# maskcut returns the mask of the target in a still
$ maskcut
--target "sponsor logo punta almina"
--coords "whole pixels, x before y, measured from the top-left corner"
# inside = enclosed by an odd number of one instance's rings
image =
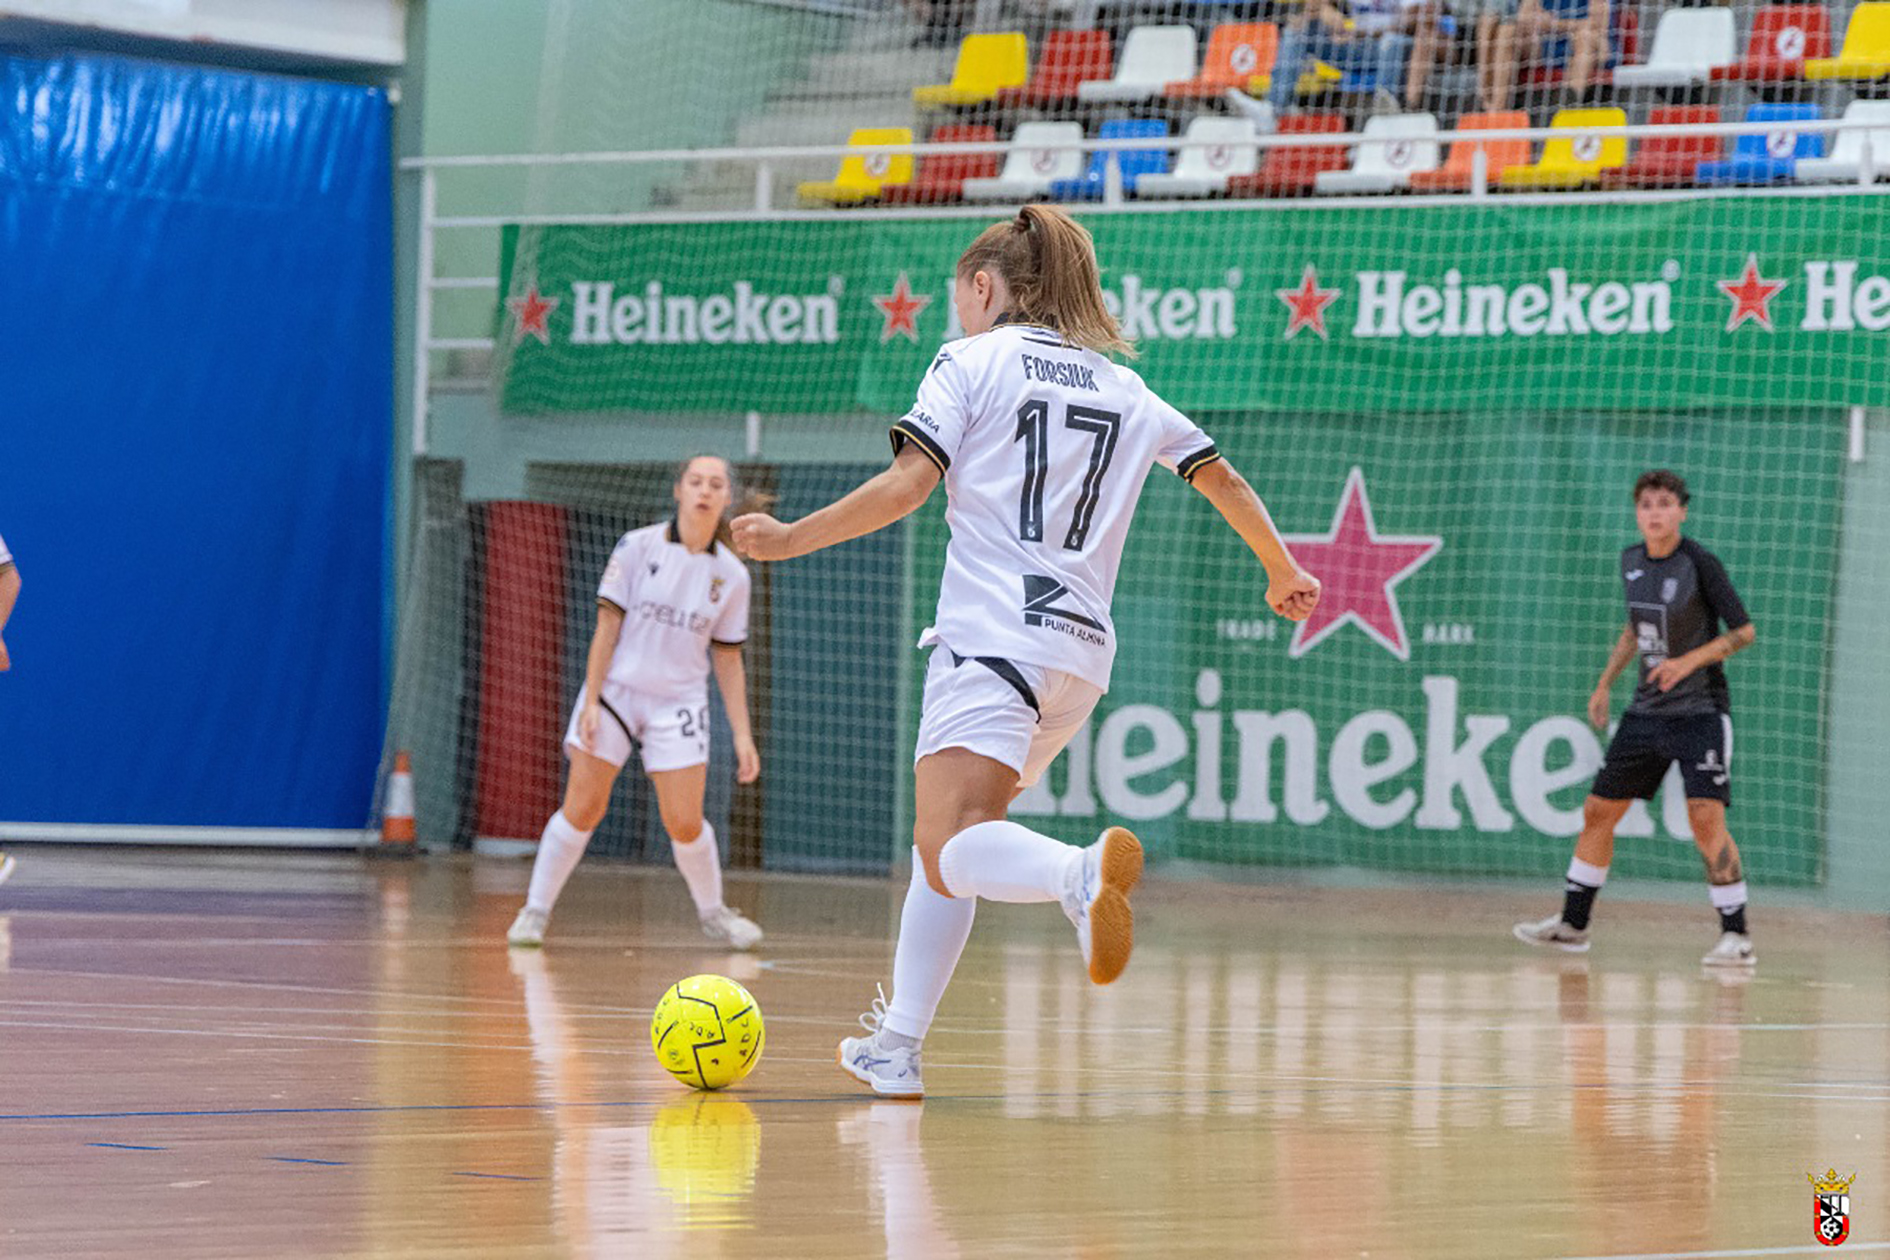
[[[650,280],[640,286],[603,281],[576,281],[571,284],[569,343],[576,345],[642,344],[651,345],[836,344],[839,340],[839,303],[845,287],[842,276],[829,276],[821,292],[771,293],[745,280],[708,294],[669,291],[662,280]]]
[[[1673,286],[1681,271],[1677,262],[1668,260],[1656,277],[1622,279],[1581,275],[1561,266],[1548,268],[1538,276],[1520,281],[1486,281],[1467,277],[1456,267],[1444,272],[1439,282],[1429,282],[1405,270],[1367,270],[1354,273],[1356,310],[1351,335],[1360,338],[1461,338],[1656,335],[1673,331]]]

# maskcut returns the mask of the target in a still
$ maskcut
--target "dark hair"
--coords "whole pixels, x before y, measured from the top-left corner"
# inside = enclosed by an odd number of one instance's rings
[[[714,458],[723,463],[730,484],[730,507],[718,522],[714,539],[733,552],[735,547],[730,523],[733,515],[770,511],[775,503],[775,496],[761,492],[744,492],[740,477],[734,463],[725,456],[709,452],[700,452],[686,457],[678,464],[672,482],[672,486],[679,485],[692,463],[701,458]]]
[[[1675,495],[1682,508],[1688,504],[1690,496],[1684,479],[1676,473],[1666,469],[1655,469],[1642,473],[1634,485],[1633,500],[1637,503],[1642,493],[1648,490],[1666,490]]]
[[[1024,206],[1015,218],[984,229],[957,262],[956,276],[967,279],[981,269],[999,274],[1009,289],[1016,318],[1058,331],[1068,343],[1096,351],[1133,357],[1136,351],[1104,304],[1092,235],[1064,211],[1048,205],[1032,204]]]

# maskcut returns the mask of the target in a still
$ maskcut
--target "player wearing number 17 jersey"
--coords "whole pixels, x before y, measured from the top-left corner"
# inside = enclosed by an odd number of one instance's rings
[[[1130,522],[1145,479],[1156,463],[1173,470],[1208,497],[1258,556],[1269,576],[1268,603],[1295,621],[1313,612],[1320,585],[1293,562],[1258,497],[1197,427],[1105,354],[1131,351],[1102,301],[1097,260],[1088,232],[1058,209],[1035,204],[980,234],[958,263],[953,300],[968,336],[945,347],[926,372],[914,407],[892,427],[893,465],[841,500],[791,524],[752,514],[734,521],[737,546],[756,560],[785,560],[870,532],[911,513],[943,481],[951,536],[936,617],[919,642],[931,649],[917,746],[913,875],[902,913],[890,1008],[881,1000],[862,1021],[869,1035],[842,1040],[839,1061],[848,1072],[883,1096],[921,1096],[920,1046],[970,932],[977,899],[1058,903],[1072,922],[1092,981],[1112,982],[1129,962],[1134,930],[1128,895],[1140,877],[1143,852],[1130,831],[1112,826],[1087,848],[1065,844],[1006,819],[1016,792],[1034,783],[1090,715],[1108,685],[1117,645],[1110,605]]]

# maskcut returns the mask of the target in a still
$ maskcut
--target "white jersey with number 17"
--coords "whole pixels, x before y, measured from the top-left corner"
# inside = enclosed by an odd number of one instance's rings
[[[938,466],[945,482],[950,539],[936,617],[920,645],[942,643],[962,656],[995,656],[1068,672],[1107,690],[1116,646],[1110,607],[1130,521],[1148,472],[1157,462],[1188,479],[1220,455],[1201,429],[1151,391],[1136,373],[1091,350],[1069,346],[1053,330],[1008,324],[945,345],[921,382],[916,405],[890,429],[895,453],[910,441]]]

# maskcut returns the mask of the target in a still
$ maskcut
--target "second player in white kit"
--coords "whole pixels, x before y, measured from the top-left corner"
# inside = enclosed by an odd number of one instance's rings
[[[724,904],[718,839],[703,814],[710,735],[707,683],[712,661],[734,737],[738,782],[751,782],[759,775],[759,758],[751,735],[741,648],[747,637],[751,582],[746,568],[725,543],[724,516],[734,493],[732,471],[719,456],[688,460],[675,482],[676,518],[625,534],[613,550],[598,591],[598,623],[587,662],[586,677],[563,740],[570,765],[563,807],[547,823],[536,857],[527,899],[507,935],[512,946],[540,945],[557,899],[605,812],[612,784],[636,748],[655,789],[674,858],[689,887],[705,935],[739,949],[751,949],[763,936],[757,925]]]
[[[1268,605],[1293,620],[1311,615],[1320,586],[1292,561],[1258,498],[1198,428],[1105,353],[1131,350],[1104,305],[1089,233],[1055,207],[1033,205],[980,235],[957,264],[954,303],[968,337],[945,346],[925,375],[914,408],[893,426],[894,465],[844,498],[788,526],[761,514],[736,518],[736,544],[755,560],[786,560],[878,529],[915,510],[943,480],[951,535],[935,622],[920,639],[931,650],[917,747],[913,873],[900,923],[891,1001],[861,1019],[870,1035],[842,1040],[838,1059],[849,1073],[883,1096],[921,1096],[920,1046],[970,932],[977,899],[1059,903],[1072,922],[1091,980],[1109,984],[1127,966],[1134,939],[1128,895],[1141,876],[1141,845],[1128,830],[1113,826],[1086,848],[1065,844],[1006,819],[1010,800],[1036,780],[1088,718],[1107,687],[1117,646],[1110,605],[1129,525],[1147,475],[1156,463],[1173,470],[1209,498],[1260,559],[1269,576]]]

